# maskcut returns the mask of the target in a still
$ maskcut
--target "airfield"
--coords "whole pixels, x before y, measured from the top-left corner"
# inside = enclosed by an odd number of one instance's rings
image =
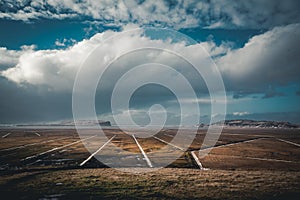
[[[139,132],[129,135],[117,129],[105,129],[105,138],[95,130],[85,130],[84,137],[79,137],[75,129],[32,128],[0,129],[0,193],[9,199],[115,199],[256,199],[299,199],[300,192],[300,129],[238,128],[225,128],[215,146],[206,146],[211,152],[204,158],[198,156],[206,134],[206,129],[199,129],[188,148],[171,143],[177,132],[177,129],[165,129],[153,136],[148,138],[139,137]],[[129,173],[126,171],[143,172],[148,169],[153,172],[143,173]],[[173,155],[181,155],[174,161],[170,159]],[[190,136],[187,128],[186,136],[183,140]],[[99,158],[102,162],[98,161],[95,157]]]

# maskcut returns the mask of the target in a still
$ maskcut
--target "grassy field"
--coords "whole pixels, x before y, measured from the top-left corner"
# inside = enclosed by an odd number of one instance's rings
[[[89,160],[82,166],[79,165],[91,155],[89,151],[94,152],[102,145],[102,136],[97,135],[97,131],[87,130],[85,137],[80,139],[75,130],[42,129],[38,130],[20,129],[2,129],[0,133],[0,188],[1,196],[5,199],[299,199],[300,195],[300,141],[300,131],[296,129],[228,129],[224,130],[219,140],[208,156],[199,159],[205,170],[201,170],[191,155],[192,151],[198,152],[205,136],[205,130],[200,130],[187,150],[183,151],[173,146],[164,149],[165,143],[154,138],[140,138],[136,135],[138,142],[150,160],[154,169],[167,163],[167,158],[174,154],[183,154],[178,159],[170,164],[165,168],[146,173],[136,173],[141,169],[149,168],[137,145],[132,137],[118,130],[105,130],[108,139],[114,137],[111,142],[95,155],[106,159],[105,162],[119,162],[121,168],[113,169],[93,158]],[[171,142],[177,131],[169,129],[162,131],[155,136],[166,142]],[[112,145],[125,149],[128,153],[110,150]],[[156,152],[161,150],[165,156],[161,159]],[[112,155],[120,159],[111,159]],[[134,173],[123,172],[132,170]]]

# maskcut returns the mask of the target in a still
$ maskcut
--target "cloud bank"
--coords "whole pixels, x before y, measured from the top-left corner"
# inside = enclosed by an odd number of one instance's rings
[[[300,65],[300,49],[298,45],[300,42],[300,23],[286,26],[277,27],[260,35],[255,36],[248,41],[242,48],[235,49],[229,44],[224,43],[218,46],[212,41],[204,42],[192,45],[186,45],[183,43],[172,43],[166,40],[155,40],[141,34],[117,38],[114,42],[104,48],[99,58],[115,58],[119,56],[118,49],[130,49],[139,48],[140,43],[161,48],[180,49],[182,55],[188,55],[196,62],[202,62],[201,58],[207,55],[199,55],[203,47],[207,50],[209,54],[213,57],[223,77],[225,84],[227,90],[241,95],[255,93],[262,93],[269,96],[276,93],[272,88],[296,82],[299,82],[300,72],[299,63]],[[66,90],[71,91],[76,73],[81,64],[93,49],[99,45],[103,39],[112,36],[118,32],[107,31],[95,35],[89,39],[84,40],[73,45],[66,49],[56,50],[36,50],[32,47],[28,47],[18,51],[13,51],[2,48],[0,50],[1,56],[0,63],[2,69],[10,66],[8,69],[2,70],[1,75],[18,84],[44,85],[50,89],[59,91]],[[161,54],[155,56],[155,61],[159,63],[168,63],[176,67],[180,70],[189,69],[184,66],[177,66],[176,60],[171,59],[167,54]],[[186,73],[191,83],[195,78],[192,72],[187,71]],[[124,61],[128,65],[132,64],[132,61]],[[120,69],[116,68],[115,72],[110,75],[116,74]],[[146,59],[144,57],[135,59]]]
[[[81,1],[61,0],[50,0],[46,1],[30,0],[9,0],[0,2],[0,18],[28,21],[45,18],[50,19],[73,19],[87,21],[97,21],[107,24],[122,25],[131,22],[141,25],[151,25],[176,28],[176,29],[192,27],[221,28],[256,28],[254,29],[268,28],[300,22],[300,2],[296,0],[288,0],[284,1],[276,0],[252,0],[246,1],[212,0],[208,1],[204,0],[171,0],[156,1],[146,0],[105,0],[95,1],[85,0]]]
[[[255,36],[248,41],[242,48],[228,51],[227,54],[217,59],[217,63],[221,70],[228,89],[238,92],[241,94],[260,92],[265,91],[267,97],[276,95],[276,91],[273,90],[274,87],[281,86],[297,82],[299,82],[300,72],[300,59],[298,55],[300,55],[300,50],[299,46],[300,42],[300,24],[294,24],[282,27],[277,27],[263,34]]]
[[[142,32],[117,38],[103,49],[99,58],[103,58],[98,62],[106,62],[113,58],[120,56],[120,51],[139,47],[141,43],[151,46],[179,50],[183,56],[187,55],[195,61],[200,63],[207,54],[199,54],[203,47],[212,56],[220,71],[224,81],[227,92],[237,99],[243,98],[252,94],[259,94],[264,98],[284,95],[284,93],[277,91],[277,87],[292,84],[299,84],[300,72],[299,68],[300,62],[300,49],[298,45],[300,36],[300,24],[293,24],[289,25],[276,27],[262,34],[252,37],[243,47],[235,49],[229,42],[218,45],[213,40],[190,45],[183,42],[172,42],[165,38],[164,40],[152,39]],[[1,100],[1,116],[0,121],[12,119],[19,120],[16,116],[7,114],[14,110],[18,110],[18,115],[27,117],[31,119],[42,119],[39,109],[47,112],[47,120],[54,120],[58,118],[65,118],[71,114],[71,101],[73,85],[77,71],[88,55],[105,39],[119,33],[107,30],[92,37],[76,43],[65,49],[43,50],[36,50],[34,46],[24,46],[19,50],[9,50],[5,47],[0,48],[0,65],[1,73],[0,80],[1,90],[5,94]],[[205,85],[191,69],[178,60],[172,58],[167,54],[162,53],[144,52],[143,56],[136,56],[132,59],[123,60],[108,71],[103,83],[104,88],[112,88],[115,80],[124,69],[138,62],[150,61],[160,63],[165,63],[175,67],[178,71],[182,71],[197,91],[203,95],[207,91]],[[146,92],[141,92],[137,97],[135,110],[136,115],[140,117],[142,108],[148,107],[156,101],[172,108],[171,116],[178,121],[178,117],[172,96],[168,93],[159,89],[152,88]],[[135,77],[143,78],[145,76],[159,76],[162,72],[149,69],[149,73],[136,74]],[[105,114],[109,113],[108,104],[97,105]],[[206,96],[197,100],[201,104],[209,104]],[[244,112],[236,112],[234,116],[248,115]],[[152,99],[152,95],[160,93],[159,98]],[[127,26],[121,33],[136,26]],[[176,82],[176,78],[168,77],[170,81]]]

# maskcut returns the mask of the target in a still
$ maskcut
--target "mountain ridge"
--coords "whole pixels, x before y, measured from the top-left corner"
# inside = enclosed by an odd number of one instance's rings
[[[300,128],[300,126],[296,124],[293,124],[289,122],[283,121],[277,121],[259,120],[240,119],[231,119],[229,120],[225,120],[214,123],[211,125],[223,125],[226,127],[246,127],[265,128]]]

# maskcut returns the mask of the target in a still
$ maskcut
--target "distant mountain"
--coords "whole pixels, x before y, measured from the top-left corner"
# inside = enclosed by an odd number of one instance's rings
[[[237,120],[227,120],[218,122],[213,124],[214,125],[220,125],[224,124],[225,127],[247,127],[266,128],[300,128],[300,126],[295,124],[292,124],[288,122],[279,121],[281,122],[275,121],[265,121],[247,120],[239,119]]]
[[[97,125],[106,126],[111,126],[111,125],[110,121],[96,120],[77,120],[76,123],[76,125],[83,126],[93,126]],[[75,122],[73,121],[63,121],[58,125],[69,126],[75,126]]]
[[[47,123],[33,124],[18,124],[15,126],[75,126],[75,124],[73,120],[69,120],[67,121],[63,121],[51,123]],[[76,125],[81,126],[94,126],[98,125],[105,126],[111,126],[111,125],[110,121],[96,120],[77,120],[76,123]]]

